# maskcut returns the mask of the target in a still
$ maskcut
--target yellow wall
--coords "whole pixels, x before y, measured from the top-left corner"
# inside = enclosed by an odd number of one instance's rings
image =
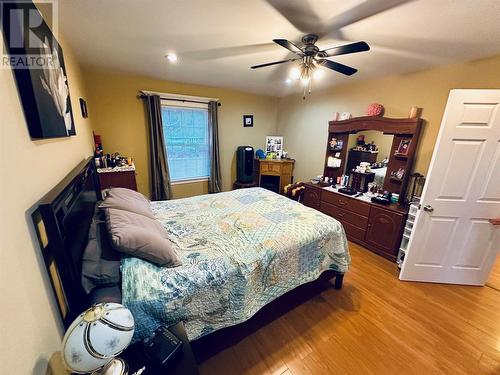
[[[334,112],[349,112],[356,116],[363,116],[369,104],[375,102],[383,104],[385,108],[385,116],[406,118],[412,106],[423,107],[422,117],[426,120],[421,138],[414,170],[426,174],[429,165],[449,91],[456,88],[500,88],[500,56],[466,63],[446,66],[424,71],[358,82],[330,88],[321,92],[313,92],[305,101],[298,95],[281,98],[279,102],[277,134],[283,135],[287,151],[296,159],[295,172],[295,181],[304,180],[323,173],[323,168],[328,127],[328,122],[333,116]]]
[[[137,169],[138,190],[149,197],[150,191],[146,111],[142,100],[137,99],[138,90],[146,90],[179,94],[220,98],[222,105],[219,109],[219,131],[221,170],[224,190],[230,190],[236,175],[235,152],[238,145],[249,145],[258,148],[264,148],[265,136],[274,134],[276,130],[278,98],[257,95],[219,88],[178,83],[138,76],[106,71],[87,70],[84,75],[90,90],[88,104],[89,116],[92,118],[96,133],[101,135],[105,152],[118,152],[134,158]],[[207,182],[194,184],[180,184],[173,187],[174,198],[178,198],[207,192]],[[241,120],[244,114],[254,114],[254,128],[244,128]]]
[[[0,165],[1,175],[0,194],[1,198],[0,233],[1,242],[0,255],[1,318],[0,323],[0,374],[44,374],[48,359],[60,347],[62,327],[35,235],[34,235],[29,217],[32,208],[40,198],[52,188],[71,170],[81,161],[92,154],[92,137],[90,120],[81,118],[78,99],[86,96],[81,71],[74,59],[70,48],[62,41],[77,135],[72,137],[33,141],[30,139],[12,70],[0,69]]]

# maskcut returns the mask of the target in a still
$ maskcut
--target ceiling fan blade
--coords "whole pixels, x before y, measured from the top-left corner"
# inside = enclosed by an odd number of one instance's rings
[[[186,51],[182,52],[181,55],[183,57],[200,60],[213,60],[227,58],[231,58],[235,56],[240,56],[249,55],[266,52],[271,52],[276,50],[274,43],[268,42],[270,43],[262,43],[249,45],[231,46],[226,47],[205,49]]]
[[[309,3],[309,1],[303,0],[299,1],[281,0],[267,0],[268,3],[274,8],[298,30],[304,33],[309,33],[313,32],[317,33],[318,25],[320,25],[322,21],[315,13]]]
[[[361,42],[357,42],[349,44],[334,47],[325,49],[321,51],[323,57],[327,57],[339,55],[348,54],[366,51],[370,50],[369,46],[366,42],[362,41]]]
[[[301,49],[291,42],[285,39],[273,39],[273,42],[285,48],[294,53],[302,53],[303,51]]]
[[[317,63],[322,66],[333,70],[349,76],[352,75],[357,72],[357,69],[344,65],[339,63],[324,59],[325,60],[316,60]]]
[[[336,16],[332,17],[328,23],[326,28],[329,32],[337,30],[354,23],[382,12],[413,0],[369,0],[361,3]]]
[[[270,66],[285,63],[295,61],[299,59],[295,58],[293,59],[289,59],[280,61],[270,62],[272,63],[267,63],[251,66],[251,69],[255,69]]]

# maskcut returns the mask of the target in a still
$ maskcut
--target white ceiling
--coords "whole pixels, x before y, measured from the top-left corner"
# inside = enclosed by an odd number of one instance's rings
[[[282,96],[301,91],[298,83],[289,87],[284,81],[292,65],[286,64],[251,71],[250,66],[294,56],[285,49],[271,42],[275,38],[284,38],[298,42],[307,31],[326,34],[316,43],[321,49],[353,41],[364,40],[371,46],[371,51],[334,57],[330,59],[359,69],[358,73],[350,77],[326,70],[321,81],[314,84],[315,88],[329,86],[355,80],[420,70],[438,65],[482,58],[500,53],[500,0],[494,0],[193,0],[59,0],[59,29],[84,65],[140,74],[166,80],[232,88],[257,93]],[[176,65],[167,62],[163,56],[172,50],[180,56]]]

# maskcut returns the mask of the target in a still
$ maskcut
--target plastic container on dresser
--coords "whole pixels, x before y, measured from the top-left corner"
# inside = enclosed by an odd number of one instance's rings
[[[417,210],[418,212],[418,203],[411,203],[410,207],[403,234],[403,235],[396,261],[400,269],[404,261],[405,256],[408,245],[414,226]]]

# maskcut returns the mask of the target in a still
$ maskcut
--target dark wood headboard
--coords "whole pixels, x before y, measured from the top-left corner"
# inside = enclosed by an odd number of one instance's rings
[[[48,193],[39,201],[38,208],[32,215],[40,246],[64,325],[67,328],[78,314],[88,307],[87,297],[81,285],[81,263],[82,255],[88,240],[88,233],[96,202],[102,199],[99,183],[93,161],[91,157],[82,162]]]

